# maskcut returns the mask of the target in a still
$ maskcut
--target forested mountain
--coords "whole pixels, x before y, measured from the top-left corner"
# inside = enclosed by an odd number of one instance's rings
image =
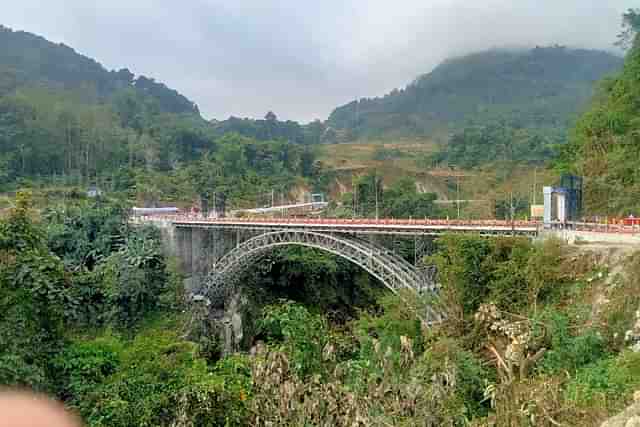
[[[198,113],[198,107],[191,101],[176,91],[143,75],[136,78],[127,68],[116,71],[108,71],[100,64],[94,60],[79,54],[66,45],[53,43],[39,36],[26,32],[16,31],[0,26],[0,87],[0,96],[8,94],[21,87],[42,85],[51,89],[74,90],[81,89],[88,96],[92,95],[99,100],[108,99],[119,91],[126,89],[134,89],[137,94],[153,98],[160,111],[174,113]]]
[[[606,52],[553,46],[522,50],[492,50],[445,61],[430,73],[420,76],[403,90],[395,90],[381,98],[362,99],[335,109],[328,119],[329,126],[339,130],[348,130],[353,138],[387,135],[431,135],[438,131],[454,131],[469,125],[497,121],[502,121],[515,128],[564,128],[589,100],[592,94],[594,82],[622,67],[622,59]]]
[[[210,123],[203,119],[194,103],[163,84],[143,76],[136,77],[128,70],[108,71],[96,61],[77,53],[69,47],[52,43],[39,36],[0,27],[0,168],[0,188],[17,188],[34,180],[66,185],[99,183],[113,190],[128,190],[149,200],[157,200],[159,194],[166,198],[192,199],[215,188],[219,191],[224,188],[238,201],[248,200],[266,188],[284,191],[300,177],[308,178],[315,172],[313,151],[294,143],[315,142],[320,138],[295,122],[280,122],[272,112],[263,120],[238,120]]]
[[[21,178],[56,175],[86,180],[116,170],[122,166],[167,169],[177,162],[193,159],[208,145],[206,123],[200,116],[196,104],[164,85],[144,76],[135,77],[129,70],[108,71],[96,61],[79,54],[65,45],[52,43],[39,36],[0,27],[0,116],[0,180],[9,181]]]

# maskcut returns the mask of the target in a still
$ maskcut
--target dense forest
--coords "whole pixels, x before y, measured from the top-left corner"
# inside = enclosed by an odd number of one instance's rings
[[[625,275],[610,278],[595,254],[576,254],[557,242],[533,243],[525,239],[451,235],[437,240],[432,254],[421,262],[437,266],[441,288],[438,299],[391,295],[373,279],[345,261],[313,250],[283,249],[273,253],[240,281],[252,301],[241,352],[224,355],[217,337],[202,333],[186,300],[177,261],[163,255],[157,229],[127,225],[124,200],[73,196],[63,205],[52,204],[43,210],[34,210],[29,193],[19,193],[12,209],[0,221],[0,365],[0,384],[26,387],[57,397],[92,426],[181,426],[302,425],[345,426],[426,425],[518,426],[595,425],[610,413],[625,407],[640,384],[640,355],[627,349],[629,334],[640,299],[639,260],[636,255],[623,263]],[[419,315],[427,303],[447,314],[445,323],[427,326]],[[592,295],[613,279],[615,283],[594,312]]]
[[[52,43],[38,36],[1,27],[0,42],[4,48],[0,54],[0,188],[11,190],[23,185],[96,186],[109,191],[123,191],[142,198],[144,203],[156,203],[161,192],[165,200],[193,200],[214,190],[227,192],[234,203],[256,205],[263,193],[274,190],[284,192],[301,181],[310,187],[322,185],[313,145],[320,142],[325,127],[317,123],[304,127],[295,122],[280,122],[272,111],[262,120],[241,120],[232,118],[226,121],[209,123],[201,117],[195,104],[174,90],[145,76],[136,77],[128,70],[108,71],[97,62],[77,53],[69,47]]]
[[[83,89],[83,95],[92,100],[108,100],[118,91],[131,89],[142,98],[153,98],[159,111],[170,113],[198,113],[198,108],[193,102],[161,83],[155,82],[154,79],[143,76],[136,77],[127,68],[116,71],[108,71],[101,65],[95,61],[77,53],[71,48],[62,44],[54,44],[39,36],[30,33],[19,31],[15,32],[8,28],[0,26],[0,42],[3,47],[0,57],[0,96],[9,94],[19,88],[33,86],[43,86],[51,88],[70,90]]]
[[[542,165],[555,158],[558,152],[566,141],[566,133],[559,130],[533,130],[508,126],[503,122],[474,126],[469,126],[458,132],[453,133],[444,147],[425,161],[428,166],[442,165],[467,169],[499,162],[534,164]]]
[[[388,135],[431,135],[460,129],[470,124],[481,125],[488,121],[503,120],[512,128],[567,129],[569,123],[588,101],[593,92],[593,84],[603,77],[618,70],[622,63],[621,58],[605,52],[575,49],[554,46],[522,50],[495,49],[445,61],[428,74],[421,76],[402,90],[396,90],[380,98],[364,98],[335,109],[328,118],[328,125],[339,130],[348,130],[355,138]]]
[[[621,35],[621,42],[628,50],[622,72],[604,80],[600,83],[592,104],[588,110],[580,119],[570,135],[570,144],[565,148],[558,167],[585,176],[585,203],[589,212],[601,215],[639,214],[640,206],[638,195],[640,191],[640,171],[637,164],[640,157],[640,144],[638,138],[640,107],[637,100],[640,95],[640,40],[635,36],[640,28],[640,16],[631,10],[624,18],[625,31]]]

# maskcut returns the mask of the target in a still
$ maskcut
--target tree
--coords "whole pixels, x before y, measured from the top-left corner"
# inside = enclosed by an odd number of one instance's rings
[[[271,111],[269,111],[265,116],[265,120],[269,121],[267,122],[272,122],[272,123],[277,121],[277,117],[276,114]]]
[[[274,138],[276,134],[276,128],[278,124],[277,121],[277,116],[271,111],[269,111],[265,116],[266,123],[267,137],[268,140],[274,139]]]
[[[126,223],[127,215],[126,207],[122,202],[98,199],[86,202],[68,202],[63,206],[50,207],[44,211],[44,216],[47,221],[47,235],[49,248],[64,261],[66,266],[72,271],[93,270],[97,264],[117,250],[117,245],[122,242],[127,231]]]
[[[16,207],[12,209],[7,219],[0,221],[0,312],[0,384],[27,386],[42,390],[47,387],[50,374],[48,360],[56,351],[61,343],[65,310],[70,297],[61,260],[47,250],[43,229],[32,220],[33,213],[30,209],[30,195],[19,192],[16,202]]]
[[[8,153],[4,155],[0,155],[0,184],[2,184],[6,182],[11,175],[10,165],[11,161],[11,157]]]
[[[640,28],[640,9],[632,9],[630,8],[623,16],[622,32],[618,35],[618,39],[615,45],[625,50],[629,49],[633,43]]]
[[[436,216],[438,211],[433,202],[437,199],[437,195],[433,193],[419,193],[416,187],[415,179],[408,177],[403,177],[388,188],[384,188],[382,178],[375,172],[354,179],[354,191],[350,200],[345,200],[346,204],[350,205],[356,215],[371,218],[376,216],[381,217],[410,218],[420,218]]]
[[[317,119],[309,123],[305,128],[305,144],[317,144],[321,143],[322,136],[325,131],[325,127],[324,123]]]
[[[242,357],[229,358],[210,368],[200,355],[196,345],[182,339],[166,325],[159,325],[138,334],[132,340],[125,340],[106,332],[93,339],[76,340],[70,343],[54,361],[54,365],[59,374],[63,394],[68,400],[67,404],[79,412],[90,426],[108,426],[125,427],[135,425],[161,426],[178,425],[244,425],[246,398],[252,392],[248,366]]]
[[[216,160],[222,171],[222,176],[242,175],[247,169],[247,160],[245,154],[246,145],[250,140],[243,138],[238,135],[227,135],[219,141],[220,147],[215,156]]]
[[[151,227],[137,230],[129,233],[125,243],[119,251],[109,256],[99,267],[98,275],[102,282],[102,286],[105,297],[105,308],[108,312],[108,319],[117,324],[131,325],[157,309],[162,296],[168,290],[166,266],[162,253],[157,229]]]
[[[293,368],[301,377],[319,373],[321,365],[322,353],[327,340],[327,327],[323,318],[312,314],[303,306],[287,301],[281,301],[281,304],[265,307],[263,317],[258,323],[259,332],[266,337],[268,341],[282,342],[292,356]]]
[[[621,215],[638,214],[640,203],[632,195],[640,191],[640,171],[637,167],[636,160],[640,154],[640,145],[638,136],[640,107],[636,101],[640,95],[640,83],[637,70],[640,65],[640,46],[635,40],[626,54],[624,68],[618,75],[604,80],[600,85],[599,91],[590,108],[580,117],[571,133],[569,145],[563,153],[562,166],[568,166],[570,172],[584,176],[584,204],[586,212],[593,215]],[[624,29],[629,35],[634,34],[640,22],[637,10],[631,9],[624,16]]]

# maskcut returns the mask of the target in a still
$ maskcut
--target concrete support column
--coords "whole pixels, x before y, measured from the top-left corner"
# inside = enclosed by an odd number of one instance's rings
[[[177,228],[175,233],[177,244],[177,255],[180,260],[180,266],[183,273],[189,278],[192,274],[192,247],[191,238],[192,232],[191,228]]]
[[[228,250],[226,246],[227,241],[224,230],[216,229],[211,229],[208,234],[209,252],[209,267],[210,267],[226,254]]]
[[[186,270],[191,277],[191,283],[192,289],[196,289],[200,287],[217,261],[229,251],[228,244],[232,247],[236,243],[232,238],[229,243],[225,237],[224,231],[219,229],[197,228],[191,228],[190,238],[188,242],[185,241],[184,257],[184,261],[188,266]]]
[[[176,233],[176,228],[166,221],[162,221],[156,224],[159,229],[161,234],[161,238],[162,248],[165,255],[169,257],[179,257],[178,249],[178,245]]]
[[[206,263],[206,257],[205,238],[206,230],[197,228],[191,228],[191,267],[192,285],[196,287],[200,284],[207,270]]]

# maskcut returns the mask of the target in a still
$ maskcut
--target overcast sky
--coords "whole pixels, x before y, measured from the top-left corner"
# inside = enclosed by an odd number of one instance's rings
[[[206,118],[261,117],[269,110],[275,111],[279,118],[306,121],[316,118],[325,119],[333,108],[357,98],[381,95],[395,88],[404,86],[448,57],[491,47],[560,44],[572,46],[611,49],[620,28],[621,15],[627,8],[637,6],[639,2],[626,0],[299,0],[114,0],[102,1],[80,0],[0,0],[0,24],[19,30],[34,32],[56,42],[62,42],[97,60],[110,69],[128,67],[132,72],[156,78],[195,101]]]

